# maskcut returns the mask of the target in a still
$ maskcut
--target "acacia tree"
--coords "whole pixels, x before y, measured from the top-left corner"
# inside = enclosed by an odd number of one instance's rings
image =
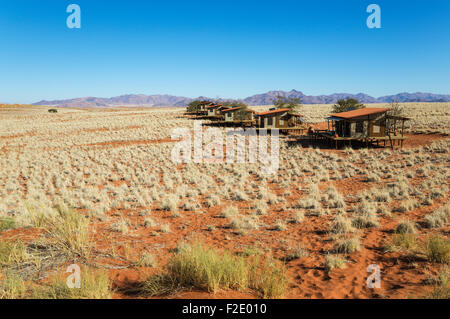
[[[348,98],[346,99],[339,99],[336,104],[333,105],[333,112],[336,113],[344,112],[355,109],[365,108],[365,105],[361,103],[357,100],[353,98]]]
[[[277,96],[277,98],[273,100],[274,106],[278,109],[287,108],[291,110],[291,111],[295,111],[300,107],[302,106],[302,102],[300,98],[289,97],[289,98],[281,96]]]
[[[198,100],[195,100],[193,101],[188,104],[187,111],[190,112],[194,112],[198,111],[199,107],[199,106],[202,101]]]
[[[399,105],[401,104],[397,101],[399,100],[392,101],[394,102],[389,103],[389,106],[390,110],[388,112],[389,115],[398,116],[403,116],[404,114],[404,108]]]
[[[397,99],[392,102],[388,104],[390,105],[388,106],[390,109],[387,113],[388,115],[402,117],[404,116],[404,108],[400,106],[400,104]],[[387,122],[388,127],[394,125],[395,121],[394,119],[388,119]]]

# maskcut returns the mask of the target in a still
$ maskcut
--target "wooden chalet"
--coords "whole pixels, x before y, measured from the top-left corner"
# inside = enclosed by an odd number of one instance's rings
[[[244,109],[241,107],[237,106],[222,110],[222,114],[224,114],[225,120],[225,122],[242,122],[247,121],[252,122],[254,121],[254,117],[255,111],[248,109]]]
[[[224,125],[228,126],[232,125],[237,126],[253,126],[255,123],[254,115],[255,111],[237,106],[230,107],[218,106],[212,106],[208,109],[211,115],[207,117],[213,121],[209,124],[218,125]]]
[[[313,133],[318,137],[326,138],[335,141],[336,149],[338,145],[338,141],[347,141],[351,145],[352,141],[364,142],[368,146],[369,143],[375,143],[378,145],[381,140],[385,145],[388,140],[392,148],[396,140],[399,145],[403,146],[404,134],[404,122],[410,119],[403,117],[388,115],[390,108],[362,108],[354,110],[338,113],[331,114],[327,119],[328,123],[328,130],[317,130]],[[401,125],[396,124],[400,121]]]
[[[206,106],[206,108],[208,117],[212,118],[212,119],[216,118],[217,119],[222,119],[223,117],[222,111],[223,109],[227,109],[227,107],[225,107],[221,104],[213,104]]]
[[[301,115],[293,112],[288,108],[284,108],[280,109],[270,109],[269,111],[257,113],[256,115],[257,119],[257,128],[262,129],[280,129],[280,131],[286,133],[290,131],[298,131],[302,132],[305,128],[306,130],[305,122]]]
[[[206,107],[214,104],[214,102],[208,101],[201,101],[199,104],[198,108],[198,112],[200,112],[205,115],[207,115],[207,111]]]

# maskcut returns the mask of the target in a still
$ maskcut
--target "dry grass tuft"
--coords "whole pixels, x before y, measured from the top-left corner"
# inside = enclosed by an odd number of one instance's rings
[[[364,228],[377,227],[379,226],[378,217],[376,213],[376,209],[375,206],[366,202],[364,202],[358,207],[358,211],[357,215],[353,217],[352,221],[352,225],[357,228],[360,229]]]
[[[291,248],[289,253],[282,259],[287,262],[305,257],[309,256],[309,251],[305,248],[302,246],[297,246],[299,247]]]
[[[110,299],[112,296],[112,291],[111,284],[107,272],[98,270],[94,270],[87,268],[81,270],[80,278],[81,282],[80,288],[68,288],[66,275],[61,275],[56,277],[49,283],[34,289],[33,288],[32,295],[33,299]]]
[[[417,248],[417,236],[414,234],[409,233],[406,233],[402,234],[394,234],[392,237],[391,241],[384,247],[384,251],[387,252],[393,252],[398,251],[403,249],[406,250],[413,250]]]
[[[396,233],[399,234],[413,234],[417,233],[416,224],[412,221],[408,220],[404,220],[399,223],[398,224],[395,230]]]
[[[341,269],[346,267],[345,266],[347,261],[343,258],[339,256],[332,255],[328,255],[325,257],[325,261],[324,266],[326,272],[330,272],[334,269],[337,268]]]
[[[27,289],[24,281],[18,276],[7,272],[4,277],[0,282],[0,299],[22,299],[26,297]]]
[[[332,222],[330,232],[334,234],[344,234],[352,232],[356,231],[352,225],[352,221],[349,219],[345,217],[341,216],[337,216]]]
[[[249,287],[259,292],[263,298],[268,299],[272,299],[281,298],[285,293],[288,287],[288,281],[286,275],[286,270],[283,264],[276,260],[272,258],[267,258],[261,268],[257,267],[259,263],[255,263],[250,267],[249,276],[250,282]]]
[[[258,256],[249,258],[234,255],[227,251],[220,253],[199,243],[185,244],[180,246],[170,260],[165,274],[154,275],[149,277],[135,292],[148,296],[158,296],[172,293],[180,289],[195,288],[214,293],[221,289],[242,290],[248,288],[256,290],[265,298],[277,298],[283,295],[287,287],[287,281],[284,266],[272,259],[266,260],[261,268]]]
[[[450,204],[448,204],[440,208],[431,214],[425,216],[425,223],[428,228],[438,228],[446,226],[447,223],[450,216]]]
[[[239,209],[234,206],[229,206],[222,210],[222,211],[219,216],[223,218],[230,218],[235,216],[239,214]]]
[[[293,216],[292,221],[292,222],[296,224],[298,224],[302,222],[305,216],[303,212],[301,211],[296,212]]]
[[[426,297],[426,298],[433,299],[450,299],[450,267],[446,265],[441,268],[441,269],[439,273],[433,281],[434,281],[435,286],[432,292],[429,293]]]
[[[156,259],[154,255],[148,252],[144,252],[140,257],[138,261],[134,264],[138,267],[156,267],[157,265]]]
[[[355,237],[348,239],[343,239],[337,242],[336,247],[336,251],[337,253],[350,254],[354,252],[362,250],[361,249],[361,242],[359,238]]]
[[[7,217],[4,217],[0,218],[0,231],[4,231],[10,229],[12,229],[16,227],[16,223],[14,219]]]
[[[27,249],[24,243],[20,241],[16,241],[14,242],[0,242],[0,268],[7,268],[14,264],[22,264],[30,259],[29,253],[28,255]]]
[[[50,243],[52,247],[72,257],[88,258],[91,248],[91,243],[89,235],[89,226],[90,220],[72,209],[58,205],[55,212],[51,214],[40,213],[39,211],[32,211],[34,219],[37,225],[45,231],[50,238]]]

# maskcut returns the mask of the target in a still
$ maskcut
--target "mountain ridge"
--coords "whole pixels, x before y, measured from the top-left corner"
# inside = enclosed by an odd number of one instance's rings
[[[450,95],[421,92],[410,93],[404,92],[393,95],[388,95],[376,98],[364,93],[350,94],[352,93],[335,93],[327,95],[306,95],[302,92],[294,89],[290,91],[275,90],[253,95],[240,100],[249,105],[271,105],[277,96],[282,96],[288,98],[300,98],[303,104],[333,104],[339,99],[351,97],[356,99],[362,103],[377,103],[404,102],[450,102]],[[119,96],[107,98],[91,97],[86,97],[51,101],[43,100],[32,104],[39,105],[63,107],[106,107],[129,106],[145,106],[154,107],[167,106],[184,107],[192,101],[196,99],[212,99],[204,96],[193,98],[163,94],[148,95],[142,94],[127,94]],[[228,101],[233,99],[218,99],[222,101]]]

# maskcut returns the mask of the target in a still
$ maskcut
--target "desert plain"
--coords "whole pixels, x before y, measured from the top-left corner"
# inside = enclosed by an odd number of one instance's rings
[[[338,150],[323,144],[297,143],[288,136],[280,137],[279,170],[273,175],[262,174],[259,164],[195,163],[176,164],[171,161],[171,152],[176,141],[170,138],[175,127],[193,128],[193,120],[183,117],[184,108],[58,108],[56,113],[48,113],[49,107],[0,105],[0,297],[7,298],[440,298],[449,296],[448,287],[450,252],[449,229],[450,127],[450,103],[402,103],[404,115],[408,118],[404,148],[342,147]],[[332,105],[304,105],[298,110],[313,127],[323,128]],[[380,271],[379,287],[370,288],[367,283],[369,265],[376,265]],[[79,266],[81,288],[68,288],[66,284]],[[267,105],[252,109],[265,110]]]

